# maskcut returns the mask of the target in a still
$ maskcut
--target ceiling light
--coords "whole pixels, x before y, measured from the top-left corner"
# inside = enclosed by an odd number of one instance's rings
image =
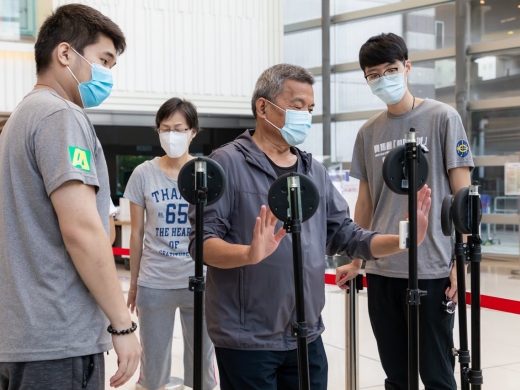
[[[508,33],[506,34],[511,35],[515,33],[512,31],[508,31]]]
[[[485,0],[480,0],[480,4],[485,4]]]

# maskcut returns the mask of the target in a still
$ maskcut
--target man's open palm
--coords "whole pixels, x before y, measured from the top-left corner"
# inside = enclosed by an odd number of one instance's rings
[[[282,239],[286,235],[286,231],[281,227],[275,234],[274,231],[278,220],[267,207],[263,205],[257,218],[253,232],[253,238],[250,246],[248,255],[250,264],[256,264],[272,254],[277,248]]]

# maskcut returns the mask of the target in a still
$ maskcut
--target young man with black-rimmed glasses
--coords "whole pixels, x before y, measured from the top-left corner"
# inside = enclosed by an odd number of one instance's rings
[[[359,195],[355,210],[355,220],[361,227],[378,231],[397,233],[400,220],[408,207],[407,197],[394,194],[383,182],[382,167],[386,154],[403,143],[404,134],[412,127],[416,129],[419,142],[427,146],[430,152],[427,156],[430,168],[428,183],[432,190],[431,220],[424,243],[418,250],[419,289],[428,291],[427,296],[420,298],[420,376],[427,390],[455,390],[453,344],[454,315],[443,311],[442,301],[448,299],[456,301],[457,284],[456,271],[452,263],[452,242],[442,234],[440,223],[440,210],[444,196],[470,184],[470,170],[474,167],[463,124],[456,110],[446,104],[430,99],[424,99],[413,96],[407,85],[411,64],[404,39],[391,33],[371,37],[360,49],[359,60],[369,89],[387,105],[387,109],[371,118],[361,127],[355,143],[350,174],[360,180]],[[408,283],[408,252],[382,258],[377,261],[367,262],[368,296],[369,313],[382,364],[386,374],[385,390],[406,390],[408,386],[407,347],[408,349],[406,291]],[[357,260],[348,265],[337,269],[337,279],[340,286],[357,275],[361,267],[361,261]]]

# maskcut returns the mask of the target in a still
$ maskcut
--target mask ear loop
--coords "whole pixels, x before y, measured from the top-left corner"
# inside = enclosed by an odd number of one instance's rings
[[[272,102],[267,99],[265,99],[266,101],[276,107],[285,112],[286,110],[278,106]]]
[[[69,47],[79,56],[84,60],[92,67],[92,64],[84,57],[80,54],[71,46]],[[71,74],[78,84],[79,85],[80,83],[76,76],[74,74],[69,67],[68,65],[67,68]]]
[[[92,66],[92,63],[91,63],[83,56],[78,52],[71,46],[70,47],[71,49],[84,60],[91,66]]]
[[[267,99],[265,99],[267,102],[281,110],[285,112],[287,111],[278,106],[269,100]],[[275,125],[270,121],[266,118],[264,118],[267,122],[280,131],[281,131],[281,128],[280,128]]]

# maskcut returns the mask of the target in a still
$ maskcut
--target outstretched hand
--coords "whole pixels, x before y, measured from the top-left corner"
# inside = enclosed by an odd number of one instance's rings
[[[255,226],[253,232],[253,238],[248,253],[249,264],[257,264],[267,257],[271,255],[277,248],[282,239],[286,236],[286,231],[281,227],[275,234],[274,231],[278,220],[269,209],[264,205],[260,208],[260,213],[256,220]]]
[[[422,243],[426,235],[427,230],[428,226],[428,220],[429,212],[431,205],[431,189],[425,184],[417,194],[417,241],[419,246]]]

